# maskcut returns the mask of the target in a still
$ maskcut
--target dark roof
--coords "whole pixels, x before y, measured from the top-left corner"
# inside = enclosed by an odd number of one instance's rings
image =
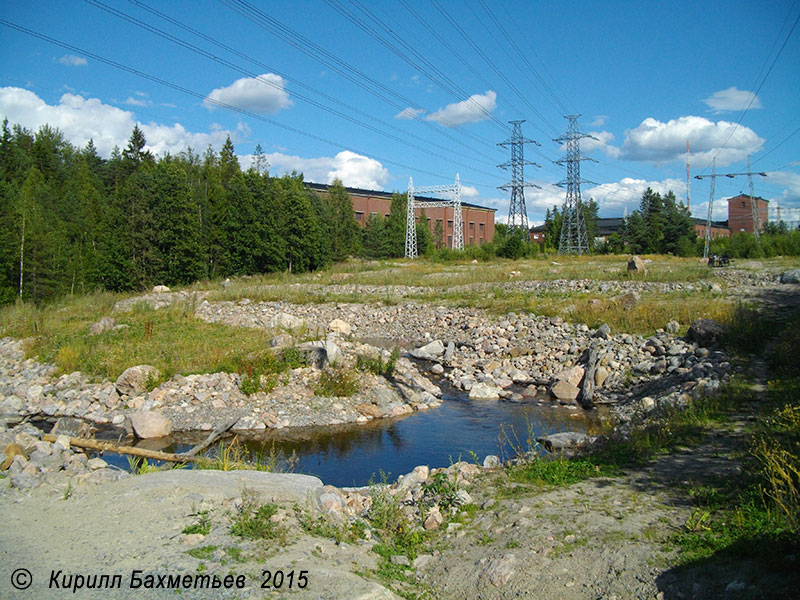
[[[379,197],[390,199],[394,193],[376,190],[369,190],[358,188],[345,187],[345,190],[352,195]],[[330,185],[308,182],[304,182],[305,186],[315,191],[327,192]],[[496,209],[462,201],[462,207],[465,207],[496,212]],[[440,201],[442,199],[415,195],[415,200],[421,201],[422,203],[427,202]]]
[[[617,217],[613,218],[597,218],[597,234],[601,236],[604,235],[609,235],[618,232],[621,228],[624,221],[624,217]]]
[[[727,220],[725,221],[712,221],[710,226],[717,228],[722,228],[726,229],[729,228],[729,224]],[[707,219],[693,217],[692,220],[695,225],[699,225],[705,227],[706,223],[707,223]]]
[[[729,202],[737,200],[748,199],[750,198],[749,194],[743,194],[743,193],[736,196],[727,199],[727,202]],[[769,201],[763,198],[754,195],[753,199],[757,201],[761,201],[769,204]]]

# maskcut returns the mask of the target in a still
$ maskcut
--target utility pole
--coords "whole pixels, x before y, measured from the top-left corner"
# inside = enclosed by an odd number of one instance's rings
[[[712,163],[712,175],[696,175],[695,179],[701,180],[707,178],[711,178],[711,191],[706,228],[706,238],[704,252],[704,258],[708,258],[711,222],[711,217],[713,201],[715,181],[716,177],[725,177],[733,179],[738,176],[747,176],[749,181],[749,195],[753,220],[754,233],[757,240],[759,239],[759,231],[760,225],[754,195],[754,190],[752,180],[752,175],[756,174],[766,178],[767,174],[764,172],[752,172],[750,166],[750,158],[748,154],[747,172],[729,173],[723,173],[717,174],[715,168],[715,159]]]
[[[563,211],[563,218],[559,246],[559,254],[584,254],[589,252],[586,228],[584,220],[580,188],[580,183],[595,183],[588,180],[582,179],[580,175],[580,161],[585,160],[597,161],[589,157],[581,157],[579,140],[583,138],[597,139],[590,135],[578,132],[577,119],[581,114],[564,116],[569,120],[569,124],[567,133],[553,140],[558,143],[566,144],[567,154],[565,158],[554,162],[559,165],[566,165],[567,174],[566,179],[556,184],[560,187],[565,187],[567,191]]]
[[[511,149],[511,160],[497,166],[502,169],[511,168],[511,182],[498,187],[498,189],[511,191],[508,220],[507,235],[516,229],[525,233],[526,239],[529,233],[529,225],[524,195],[524,187],[540,188],[540,185],[524,182],[524,164],[533,165],[537,167],[542,167],[537,163],[524,160],[524,144],[531,143],[541,146],[537,141],[523,138],[521,131],[521,125],[525,120],[508,121],[512,126],[512,138],[497,144],[502,147]]]

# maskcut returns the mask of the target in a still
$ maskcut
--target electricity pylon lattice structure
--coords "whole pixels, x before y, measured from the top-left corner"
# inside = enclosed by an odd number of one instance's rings
[[[580,162],[584,160],[596,161],[589,157],[582,157],[580,151],[580,139],[584,138],[597,139],[590,135],[579,132],[577,126],[578,115],[565,115],[569,121],[568,130],[566,134],[554,139],[555,142],[566,145],[567,154],[565,158],[554,162],[560,165],[566,165],[567,177],[556,185],[566,188],[566,195],[562,213],[562,225],[559,244],[559,254],[584,254],[589,252],[589,248],[582,204],[580,187],[581,183],[595,183],[588,180],[582,179],[580,175]]]
[[[525,164],[541,167],[538,163],[524,160],[524,144],[531,143],[541,146],[537,141],[523,138],[521,130],[521,125],[525,120],[508,121],[512,126],[512,138],[497,144],[502,147],[511,149],[511,160],[497,166],[503,169],[511,168],[511,182],[498,187],[498,189],[511,191],[507,230],[508,234],[515,229],[524,231],[527,237],[529,229],[524,193],[524,187],[540,188],[540,185],[524,182],[524,168]]]
[[[405,257],[414,259],[418,254],[417,245],[416,222],[415,210],[418,206],[424,208],[453,207],[453,232],[451,249],[463,250],[464,246],[463,237],[463,225],[461,199],[462,190],[459,173],[455,175],[455,183],[450,185],[430,186],[415,188],[410,176],[407,194],[407,221],[405,243]],[[416,202],[416,194],[423,194],[447,195],[448,199],[430,201]]]
[[[752,178],[754,174],[764,177],[768,177],[765,172],[752,172],[750,165],[750,156],[748,155],[747,172],[731,173],[716,173],[715,160],[712,160],[712,175],[696,175],[695,179],[701,180],[705,178],[710,178],[711,182],[710,195],[705,235],[704,258],[708,257],[710,242],[710,234],[712,219],[712,213],[714,197],[715,180],[719,177],[725,177],[733,179],[738,176],[747,176],[749,185],[749,197],[751,206],[754,234],[757,240],[759,239],[760,221],[757,209],[757,204],[754,195],[754,188]]]

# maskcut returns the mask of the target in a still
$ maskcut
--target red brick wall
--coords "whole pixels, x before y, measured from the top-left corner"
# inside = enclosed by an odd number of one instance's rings
[[[749,196],[745,195],[739,195],[728,200],[728,217],[730,232],[731,235],[742,232],[753,232],[753,223],[751,206]],[[754,198],[757,207],[759,222],[762,229],[768,221],[768,202],[760,198]]]
[[[710,232],[711,239],[719,237],[729,237],[731,233],[730,229],[727,228],[715,227],[712,225]],[[696,233],[699,238],[705,239],[705,225],[694,224],[694,228]]]
[[[495,233],[494,211],[462,206],[463,236],[465,246],[472,245],[480,245],[492,241]],[[390,214],[391,206],[391,199],[387,197],[356,194],[350,193],[356,221],[362,227],[366,225],[372,212],[385,217]],[[437,219],[442,220],[444,231],[444,242],[447,247],[452,246],[453,228],[453,207],[448,207],[424,208],[431,232],[433,234]],[[423,207],[416,208],[416,219],[420,220]],[[317,191],[318,194],[325,193]]]

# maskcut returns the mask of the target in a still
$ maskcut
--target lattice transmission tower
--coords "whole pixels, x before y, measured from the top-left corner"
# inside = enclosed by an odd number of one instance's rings
[[[514,230],[524,231],[527,239],[529,228],[524,193],[524,187],[540,188],[540,185],[524,182],[524,168],[525,164],[541,167],[539,163],[524,160],[524,144],[531,143],[541,146],[537,141],[522,137],[521,126],[524,120],[508,121],[512,126],[512,138],[497,144],[502,147],[511,149],[511,160],[497,166],[502,169],[511,168],[511,182],[498,187],[498,189],[511,191],[508,220],[507,235]]]
[[[582,179],[580,175],[580,161],[587,160],[596,161],[589,157],[582,157],[580,151],[580,139],[584,138],[597,139],[590,135],[579,132],[577,126],[578,115],[565,115],[569,121],[568,132],[553,141],[562,144],[566,144],[567,156],[555,163],[561,165],[566,165],[567,177],[556,185],[566,188],[566,196],[562,212],[562,226],[559,244],[559,254],[583,254],[589,252],[586,227],[583,212],[580,187],[581,183],[595,183],[588,180]]]

